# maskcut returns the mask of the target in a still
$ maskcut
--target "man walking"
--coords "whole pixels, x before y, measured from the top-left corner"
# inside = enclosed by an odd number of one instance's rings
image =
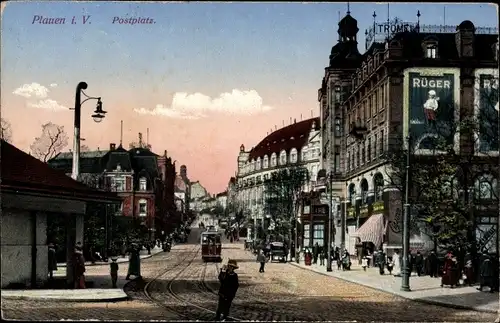
[[[417,253],[415,257],[415,266],[416,272],[418,276],[421,276],[423,267],[424,261],[422,254],[421,255],[420,251],[417,251]]]
[[[233,271],[238,268],[236,260],[229,260],[227,266],[223,266],[219,274],[218,278],[221,284],[219,290],[219,297],[218,306],[216,312],[216,316],[215,320],[217,321],[221,320],[221,313],[222,315],[222,321],[224,321],[228,318],[229,312],[231,305],[239,286],[238,275]]]
[[[258,255],[257,258],[257,262],[261,263],[260,264],[259,273],[264,273],[265,264],[267,260],[266,256],[264,255],[263,250],[260,250]]]

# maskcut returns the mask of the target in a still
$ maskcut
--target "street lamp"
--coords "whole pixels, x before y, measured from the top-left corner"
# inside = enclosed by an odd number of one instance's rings
[[[407,141],[406,162],[405,199],[403,219],[403,265],[402,280],[401,291],[411,291],[409,283],[411,271],[409,267],[409,258],[410,236],[410,215],[409,192],[410,164],[410,136],[408,135],[406,139]]]
[[[87,82],[80,82],[77,86],[76,90],[75,99],[75,106],[73,110],[75,110],[74,117],[74,136],[73,147],[72,170],[72,175],[71,177],[75,180],[77,180],[79,176],[80,152],[80,142],[81,140],[80,135],[81,113],[81,107],[86,101],[91,100],[97,100],[97,105],[93,115],[92,116],[95,122],[101,122],[107,112],[102,110],[102,102],[100,97],[91,97],[87,95],[82,91],[88,88]],[[85,100],[81,101],[81,97],[82,93],[86,98]]]

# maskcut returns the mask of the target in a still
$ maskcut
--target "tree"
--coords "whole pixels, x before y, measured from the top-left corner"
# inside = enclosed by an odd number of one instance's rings
[[[290,234],[290,237],[296,213],[296,206],[297,198],[306,183],[309,179],[309,172],[305,167],[299,166],[293,166],[293,167],[281,169],[272,173],[269,179],[265,180],[264,184],[265,194],[265,198],[264,202],[266,213],[270,215],[276,233],[283,235]]]
[[[4,140],[9,143],[11,143],[12,139],[12,128],[10,122],[2,118],[0,120],[1,121],[0,138]]]
[[[36,137],[33,143],[30,147],[32,155],[37,158],[45,162],[55,156],[60,152],[67,146],[68,142],[68,136],[64,130],[64,126],[60,126],[51,122],[42,125],[42,133],[40,137]]]

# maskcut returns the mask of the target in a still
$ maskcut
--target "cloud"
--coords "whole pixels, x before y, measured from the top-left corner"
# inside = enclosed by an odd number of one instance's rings
[[[46,87],[37,83],[32,83],[30,84],[25,84],[18,88],[13,91],[13,94],[27,98],[34,97],[42,99],[46,98],[48,95],[49,89]]]
[[[250,115],[269,111],[274,108],[263,104],[263,100],[256,90],[243,90],[235,89],[230,92],[221,93],[216,99],[200,93],[189,94],[185,92],[176,92],[169,107],[159,103],[154,109],[147,109],[143,108],[137,109],[133,110],[140,114],[147,114],[163,116],[172,118],[193,119],[199,119],[207,116],[206,113],[211,112],[235,115]]]
[[[36,103],[30,103],[28,104],[30,107],[42,109],[46,109],[55,111],[60,110],[68,110],[68,108],[64,106],[59,104],[57,101],[50,99],[43,99],[45,100],[41,100]]]
[[[59,85],[55,83],[51,83],[50,86],[52,88],[54,88],[58,86]]]

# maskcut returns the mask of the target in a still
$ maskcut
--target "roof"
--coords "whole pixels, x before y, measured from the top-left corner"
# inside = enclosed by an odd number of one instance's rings
[[[219,193],[215,196],[218,197],[222,197],[227,196],[227,192],[226,191],[224,192]]]
[[[101,159],[106,157],[109,153],[109,151],[99,151],[89,151],[80,153],[80,173],[96,173],[101,174],[105,165],[101,165]],[[52,168],[60,170],[66,173],[70,173],[72,170],[72,152],[64,152],[58,154],[47,162]]]
[[[114,201],[120,201],[120,199],[115,193],[99,191],[93,189],[84,184],[74,180],[66,175],[64,171],[53,169],[47,164],[29,155],[10,144],[2,140],[1,143],[1,186],[2,190],[11,190],[17,192],[29,192],[41,194],[57,195],[59,197],[75,198],[87,200]]]
[[[320,128],[320,121],[319,117],[317,117],[298,122],[273,132],[262,140],[262,141],[251,150],[249,156],[249,160],[256,159],[259,157],[263,158],[266,154],[270,157],[272,153],[278,154],[283,150],[288,152],[293,148],[300,150],[307,142],[314,122],[317,130]]]
[[[90,158],[103,157],[105,154],[109,152],[109,150],[99,150],[95,151],[86,151],[80,152],[80,159],[85,158]],[[53,160],[64,159],[72,159],[72,154],[74,154],[70,151],[71,152],[62,152],[56,155],[53,159]]]

